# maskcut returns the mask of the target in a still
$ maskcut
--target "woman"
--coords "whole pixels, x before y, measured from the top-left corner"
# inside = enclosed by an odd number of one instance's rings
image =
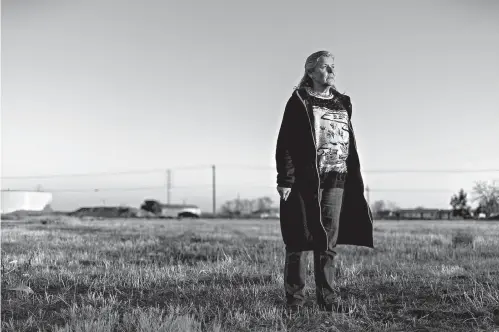
[[[306,252],[312,250],[314,254],[314,266],[317,302],[322,310],[340,310],[333,286],[335,248],[337,244],[348,244],[373,248],[373,237],[372,214],[364,196],[364,186],[360,170],[360,163],[351,121],[352,107],[349,97],[338,92],[335,87],[334,57],[328,51],[320,51],[308,56],[305,65],[305,74],[286,105],[276,147],[277,189],[281,197],[280,208],[280,220],[281,230],[286,249],[284,277],[286,300],[288,306],[294,309],[303,306],[306,269]]]

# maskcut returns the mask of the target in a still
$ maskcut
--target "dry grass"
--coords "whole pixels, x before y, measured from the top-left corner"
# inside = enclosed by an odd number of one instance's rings
[[[337,262],[336,285],[342,299],[355,309],[351,314],[334,314],[319,311],[314,302],[313,276],[310,268],[307,289],[310,302],[303,311],[291,314],[284,311],[283,280],[283,247],[277,221],[184,220],[80,220],[59,217],[51,220],[34,219],[2,222],[1,317],[3,331],[289,331],[499,331],[499,222],[375,222],[375,250],[352,247],[341,247]]]

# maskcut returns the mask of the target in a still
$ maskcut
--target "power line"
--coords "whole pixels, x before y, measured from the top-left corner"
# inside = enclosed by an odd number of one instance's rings
[[[131,171],[111,172],[104,172],[84,173],[62,174],[53,174],[41,175],[19,176],[12,176],[2,177],[2,179],[37,179],[52,178],[75,177],[99,176],[119,175],[142,174],[151,173],[164,172],[164,169],[152,169],[148,170],[135,170]]]
[[[130,191],[153,190],[157,190],[161,189],[164,190],[165,186],[147,186],[143,187],[113,187],[91,188],[67,189],[59,189],[43,188],[43,190],[23,189],[9,189],[11,188],[2,189],[2,191],[13,191],[11,192],[20,191],[30,191],[28,192],[36,191],[56,193],[83,192],[92,192],[115,191]],[[172,190],[179,189],[188,189],[197,188],[212,187],[212,184],[203,184],[201,185],[179,186],[171,187]]]
[[[97,192],[120,191],[132,191],[151,190],[155,190],[164,189],[164,186],[150,186],[149,187],[145,187],[113,188],[94,188],[72,189],[44,189],[43,191],[47,192],[56,193],[74,193],[93,192],[97,193]]]
[[[93,192],[124,191],[162,190],[164,190],[165,186],[148,186],[144,187],[117,187],[91,188],[69,189],[52,189],[47,188],[42,191],[54,193],[66,193]],[[377,189],[369,188],[369,192],[420,192],[424,193],[433,192],[447,193],[456,191],[454,189],[431,189],[409,188],[401,189],[403,188],[383,188]],[[274,189],[276,186],[264,185],[243,185],[217,184],[217,187],[229,187],[252,188],[263,188]],[[202,185],[178,186],[170,188],[173,190],[178,189],[205,189],[212,186],[212,184],[206,184]],[[7,191],[34,191],[31,189],[4,189]]]
[[[43,179],[56,178],[79,177],[105,176],[120,175],[144,174],[151,173],[160,173],[164,174],[166,168],[146,169],[139,170],[119,171],[97,172],[80,173],[58,174],[35,175],[15,176],[2,176],[1,179]],[[499,172],[499,169],[383,169],[373,170],[362,170],[363,173],[484,173]],[[217,165],[217,168],[230,168],[249,170],[268,171],[270,170],[275,171],[275,167],[267,166],[248,165],[228,164],[222,164],[221,167]],[[167,169],[175,171],[188,170],[211,169],[213,165],[191,165],[187,166],[183,166],[171,167]]]
[[[20,176],[2,176],[1,179],[39,179],[52,178],[75,177],[100,176],[121,175],[141,174],[154,173],[164,173],[166,168],[159,169],[148,169],[138,170],[120,171],[98,172],[79,173],[59,174],[34,175]],[[192,166],[187,166],[171,167],[167,169],[174,170],[189,170],[204,169],[212,166],[200,165],[194,165]]]
[[[436,192],[445,193],[457,191],[454,189],[373,189],[369,188],[370,193],[371,192],[421,192],[425,193],[430,192]]]
[[[499,172],[499,169],[473,169],[475,170],[467,169],[450,169],[444,170],[446,169],[436,170],[412,170],[408,169],[404,170],[399,170],[393,169],[391,170],[362,170],[362,172],[369,173],[480,173],[495,172]]]
[[[276,170],[275,166],[257,165],[253,165],[233,164],[216,164],[217,168],[225,169],[230,168],[250,170]]]
[[[495,172],[499,172],[499,168],[497,169],[425,169],[380,169],[362,170],[363,173],[474,173]],[[216,166],[219,168],[232,168],[250,170],[276,170],[275,166],[255,165],[233,164],[221,164]]]

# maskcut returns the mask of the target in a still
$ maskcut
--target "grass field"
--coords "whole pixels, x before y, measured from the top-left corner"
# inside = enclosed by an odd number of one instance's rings
[[[311,260],[307,284],[309,302],[303,311],[291,314],[284,309],[283,276],[284,250],[277,221],[243,220],[104,220],[86,221],[62,217],[45,220],[2,221],[1,243],[1,325],[3,331],[315,331],[499,331],[499,222],[440,221],[415,222],[375,221],[375,250],[355,247],[338,247],[336,285],[342,300],[354,309],[350,314],[320,312],[316,306]]]

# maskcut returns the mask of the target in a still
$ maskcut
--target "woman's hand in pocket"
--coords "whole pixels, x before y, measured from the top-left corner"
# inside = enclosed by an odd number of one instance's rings
[[[291,188],[277,186],[277,190],[282,200],[286,201],[290,194],[291,190]]]

